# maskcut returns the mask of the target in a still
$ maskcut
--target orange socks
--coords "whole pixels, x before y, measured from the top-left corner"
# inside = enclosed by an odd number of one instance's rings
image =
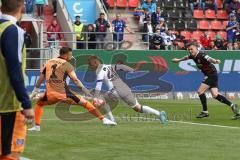
[[[40,126],[41,122],[41,118],[43,114],[43,109],[41,108],[45,105],[41,105],[37,103],[35,106],[35,124],[39,126]]]
[[[89,102],[87,102],[82,106],[85,108],[92,114],[97,117],[101,120],[105,119],[104,118],[104,117],[100,112],[99,110],[95,108],[93,104]]]

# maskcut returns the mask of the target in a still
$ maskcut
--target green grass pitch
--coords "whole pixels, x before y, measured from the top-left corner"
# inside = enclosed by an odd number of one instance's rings
[[[28,132],[27,145],[23,156],[27,157],[34,160],[227,160],[239,158],[240,137],[240,120],[231,120],[232,114],[230,108],[213,100],[208,101],[209,107],[210,117],[205,119],[196,119],[195,115],[199,113],[201,109],[200,102],[197,100],[142,100],[141,103],[148,105],[160,110],[165,110],[172,121],[164,126],[157,120],[152,117],[141,115],[144,118],[135,118],[139,115],[124,105],[119,105],[114,111],[118,124],[116,127],[107,127],[102,125],[100,121],[96,120],[70,122],[62,121],[56,118],[53,106],[44,108],[44,114],[41,128],[41,132]],[[77,112],[80,107],[76,107],[72,109]],[[184,121],[192,123],[181,123],[176,121]],[[220,127],[222,126],[230,126],[228,127]],[[234,101],[239,103],[240,101]]]

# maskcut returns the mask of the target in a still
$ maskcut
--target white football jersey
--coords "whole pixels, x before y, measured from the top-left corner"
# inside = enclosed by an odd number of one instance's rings
[[[118,79],[119,77],[114,66],[116,65],[109,65],[103,64],[99,66],[96,72],[97,78],[97,82],[101,82],[101,81],[107,85],[109,91],[110,90],[114,88],[112,81],[115,79]]]

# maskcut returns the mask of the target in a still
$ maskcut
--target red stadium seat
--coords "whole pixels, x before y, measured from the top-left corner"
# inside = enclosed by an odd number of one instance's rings
[[[186,38],[183,39],[187,40],[190,40],[191,38],[191,33],[188,31],[181,31],[180,35]]]
[[[139,4],[139,0],[129,0],[128,3],[128,7],[131,8],[137,8]]]
[[[107,0],[107,2],[109,5],[109,7],[114,8],[115,6],[115,0]]]
[[[227,33],[224,31],[220,31],[216,33],[218,34],[217,35],[221,36],[222,39],[226,40],[227,38]]]
[[[122,8],[126,8],[127,6],[127,0],[117,0],[116,2],[116,6]]]
[[[200,22],[199,20],[198,29],[207,30],[211,29],[209,22],[210,21],[202,20]]]
[[[224,20],[228,19],[228,16],[226,11],[224,10],[219,10],[217,16],[218,19],[224,19]]]
[[[212,31],[206,31],[205,33],[212,39],[210,40],[214,40],[216,35],[216,33]]]
[[[211,22],[211,29],[216,30],[222,30],[223,29],[223,25],[221,21],[215,20]]]
[[[191,39],[199,40],[200,38],[203,34],[203,32],[199,31],[194,31],[191,36]]]
[[[207,11],[206,9],[206,18],[211,19],[215,19],[216,18],[215,11],[213,10],[208,9]]]
[[[226,29],[228,24],[228,21],[223,21],[223,29]]]
[[[221,0],[217,0],[217,3],[218,9],[222,9],[223,7],[223,1]]]
[[[184,48],[185,46],[184,42],[177,42],[179,47]]]
[[[194,10],[194,16],[193,17],[197,19],[201,19],[204,18],[204,15],[202,10]]]

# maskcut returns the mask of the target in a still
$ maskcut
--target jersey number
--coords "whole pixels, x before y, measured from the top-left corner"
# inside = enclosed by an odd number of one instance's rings
[[[51,73],[50,78],[56,79],[57,77],[55,71],[56,73],[57,64],[55,64],[51,66],[52,70],[52,75]]]

